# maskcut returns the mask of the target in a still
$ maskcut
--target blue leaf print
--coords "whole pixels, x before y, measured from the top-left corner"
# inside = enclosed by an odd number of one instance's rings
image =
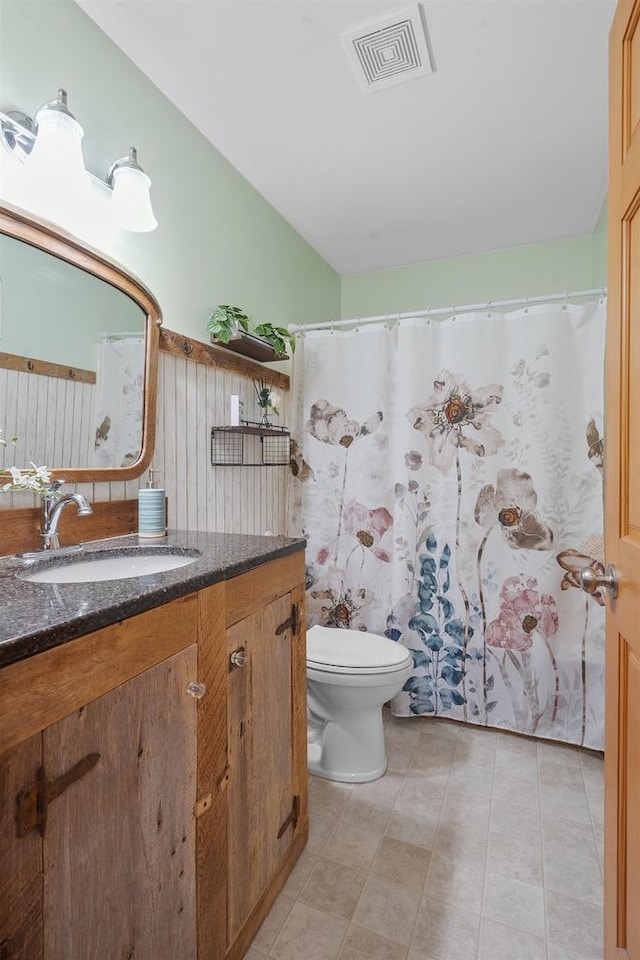
[[[462,671],[447,663],[442,666],[441,675],[442,677],[449,685],[454,687],[459,685],[462,681],[463,676]]]
[[[464,704],[465,700],[461,693],[454,689],[449,687],[444,687],[439,692],[443,707],[446,703],[446,709],[450,709],[453,704],[460,705]]]
[[[430,587],[423,584],[418,584],[418,595],[421,612],[427,612],[433,608],[433,599],[432,599],[434,591]]]
[[[424,556],[419,559],[421,559],[421,574],[424,578],[426,574],[431,574],[433,580],[436,584],[435,578],[436,574],[436,562],[434,558]]]
[[[405,683],[403,689],[410,692],[419,693],[423,695],[432,694],[433,690],[433,683],[430,678],[426,677],[412,676]]]
[[[458,619],[453,619],[448,622],[445,627],[445,632],[455,640],[462,643],[464,639],[465,630],[465,626],[462,620]],[[470,638],[473,634],[473,628],[469,627],[468,630],[468,635]]]
[[[409,620],[409,628],[425,634],[431,634],[438,631],[439,625],[435,617],[428,613],[421,613]]]
[[[425,672],[410,679],[403,689],[410,694],[410,710],[416,714],[445,712],[465,702],[463,694],[457,689],[463,682],[464,644],[465,627],[461,619],[456,618],[454,605],[447,595],[451,584],[449,569],[452,549],[445,542],[440,549],[435,534],[430,534],[426,542],[428,552],[419,557],[420,577],[416,580],[417,601],[414,615],[408,622],[409,629],[415,631],[426,648],[425,652],[415,650],[414,655],[415,668]],[[467,639],[474,631],[468,630]]]
[[[412,648],[410,648],[410,652],[413,658],[414,664],[415,667],[423,666],[425,667],[430,665],[432,662],[432,658],[427,654],[424,651]]]
[[[447,620],[449,620],[453,614],[454,610],[452,603],[445,597],[439,596],[437,598],[441,608],[443,617]]]
[[[448,545],[445,542],[440,558],[439,565],[440,569],[445,569],[448,567],[451,555],[451,551]]]
[[[461,647],[457,645],[448,645],[444,648],[448,658],[449,659],[457,662],[462,660],[463,653]]]
[[[415,714],[434,713],[435,709],[433,698],[433,685],[431,680],[427,677],[418,677],[414,676],[409,678],[405,683],[403,689],[410,693],[411,699],[410,709]]]
[[[415,697],[410,705],[410,709],[415,715],[419,715],[435,713],[435,707],[432,699],[417,697]]]
[[[389,628],[384,631],[384,636],[396,642],[399,641],[402,635],[401,631],[396,628]]]

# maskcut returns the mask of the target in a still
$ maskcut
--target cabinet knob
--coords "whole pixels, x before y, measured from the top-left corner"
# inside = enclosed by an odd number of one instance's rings
[[[229,658],[231,669],[242,667],[247,663],[247,656],[244,648],[241,647],[231,653]]]
[[[203,698],[206,693],[206,685],[202,683],[195,681],[191,681],[188,685],[186,689],[186,693],[195,698],[199,700]]]

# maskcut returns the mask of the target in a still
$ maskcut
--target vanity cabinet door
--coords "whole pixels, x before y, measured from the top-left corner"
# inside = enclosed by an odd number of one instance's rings
[[[291,594],[286,594],[229,628],[227,632],[229,663],[228,688],[228,745],[229,785],[227,789],[228,829],[228,868],[227,929],[228,945],[232,945],[244,923],[277,872],[293,841],[296,825],[293,821],[294,799],[292,757],[292,629],[276,630],[291,616],[292,606]]]
[[[42,960],[42,840],[35,830],[22,837],[17,837],[15,817],[15,800],[25,784],[35,782],[38,770],[42,763],[42,747],[41,736],[37,734],[4,754],[0,761],[0,960]]]
[[[177,960],[196,960],[195,897],[196,700],[185,692],[188,683],[196,678],[197,646],[193,644],[47,728],[43,734],[43,757],[48,781],[61,777],[83,759],[99,753],[96,763],[65,789],[49,807],[44,844],[44,920],[46,960]]]

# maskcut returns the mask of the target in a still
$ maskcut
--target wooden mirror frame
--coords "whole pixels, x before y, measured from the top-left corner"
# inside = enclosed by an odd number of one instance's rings
[[[159,336],[162,314],[157,300],[143,284],[120,265],[56,225],[3,202],[0,206],[0,233],[14,238],[78,267],[117,288],[134,300],[146,316],[145,343],[145,370],[143,396],[142,438],[140,458],[128,467],[88,468],[63,468],[49,467],[52,479],[63,479],[68,483],[93,483],[130,480],[139,477],[151,461],[154,452],[157,397],[157,381]],[[7,471],[0,471],[0,481],[10,481],[12,475]]]

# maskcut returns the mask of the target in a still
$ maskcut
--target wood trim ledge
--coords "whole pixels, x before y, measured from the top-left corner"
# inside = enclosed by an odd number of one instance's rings
[[[214,367],[250,378],[258,377],[268,383],[287,392],[290,388],[290,377],[254,361],[225,350],[162,327],[160,331],[160,350],[173,356]]]

